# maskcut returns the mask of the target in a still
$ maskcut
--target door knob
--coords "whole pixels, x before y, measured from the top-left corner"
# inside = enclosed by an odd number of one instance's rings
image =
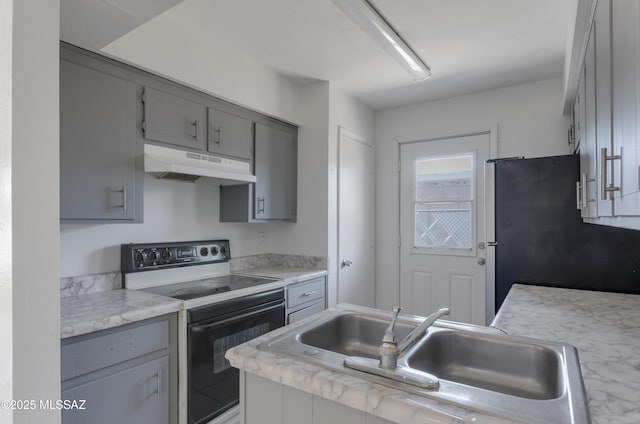
[[[352,261],[348,260],[344,259],[346,260],[342,260],[341,266],[342,268],[349,267],[352,265]]]
[[[477,261],[478,264],[481,265],[485,265],[486,261],[485,258],[478,258]]]

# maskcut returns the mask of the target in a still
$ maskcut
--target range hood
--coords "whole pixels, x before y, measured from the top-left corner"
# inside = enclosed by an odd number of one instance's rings
[[[144,144],[144,168],[146,172],[160,179],[169,179],[193,182],[201,177],[215,178],[225,185],[235,185],[256,182],[256,178],[251,172],[249,163],[212,155],[191,152],[148,144]]]

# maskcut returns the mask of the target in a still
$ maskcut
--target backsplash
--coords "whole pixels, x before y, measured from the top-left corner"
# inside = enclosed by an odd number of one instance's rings
[[[122,288],[122,275],[120,271],[105,273],[73,277],[60,278],[60,296],[61,298],[86,294]]]
[[[327,268],[327,257],[277,254],[270,253],[234,258],[230,259],[230,267],[232,272],[254,268],[269,267],[288,268],[318,270],[323,270]],[[119,270],[114,272],[102,273],[71,277],[65,277],[60,279],[60,296],[61,298],[123,288],[122,287],[122,274]]]
[[[327,268],[327,258],[318,256],[289,255],[268,253],[269,254],[263,254],[248,256],[233,258],[230,261],[231,272],[253,268],[272,267],[297,268],[319,270]]]

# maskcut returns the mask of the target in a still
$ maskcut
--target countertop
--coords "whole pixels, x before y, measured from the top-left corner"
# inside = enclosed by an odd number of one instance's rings
[[[522,285],[514,284],[492,325],[514,335],[558,341],[574,345],[578,350],[583,377],[585,383],[593,424],[623,424],[640,423],[640,295],[636,295]]]
[[[186,303],[180,300],[135,290],[115,289],[61,298],[61,338],[67,338],[115,327],[142,320],[182,310]],[[301,268],[275,267],[262,267],[239,270],[233,273],[274,278],[284,280],[276,284],[272,284],[261,288],[267,289],[306,280],[328,274],[326,270],[312,270]],[[229,292],[217,295],[219,300],[224,300],[230,297]],[[245,292],[241,291],[234,292],[234,296],[240,296],[256,290],[252,289]],[[190,306],[198,306],[192,300]]]
[[[286,286],[287,285],[306,280],[327,275],[327,270],[314,269],[296,268],[274,266],[269,267],[261,267],[241,269],[232,271],[235,274],[239,274],[248,275],[271,278],[283,279]]]
[[[61,298],[61,338],[65,338],[85,334],[118,326],[178,311],[182,308],[182,301],[135,290],[117,289]]]
[[[449,403],[410,394],[404,391],[371,382],[352,375],[339,372],[259,349],[257,345],[261,343],[304,326],[318,319],[318,313],[288,326],[271,332],[227,351],[226,357],[233,366],[242,370],[279,383],[367,413],[399,424],[421,424],[425,423],[456,424],[468,423],[481,424],[489,423],[496,424],[505,424],[511,421],[469,410]],[[368,309],[352,305],[348,306],[354,308]]]

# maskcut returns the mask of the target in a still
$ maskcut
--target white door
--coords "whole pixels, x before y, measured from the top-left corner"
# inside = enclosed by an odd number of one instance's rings
[[[338,254],[339,264],[337,301],[367,306],[375,306],[375,283],[373,273],[373,158],[372,146],[360,137],[341,128],[339,137],[338,156]]]
[[[486,280],[485,265],[486,250],[478,247],[478,243],[484,240],[484,165],[490,154],[490,133],[401,144],[400,151],[400,300],[405,312],[425,316],[442,307],[449,307],[452,313],[445,319],[484,325],[485,321]]]

